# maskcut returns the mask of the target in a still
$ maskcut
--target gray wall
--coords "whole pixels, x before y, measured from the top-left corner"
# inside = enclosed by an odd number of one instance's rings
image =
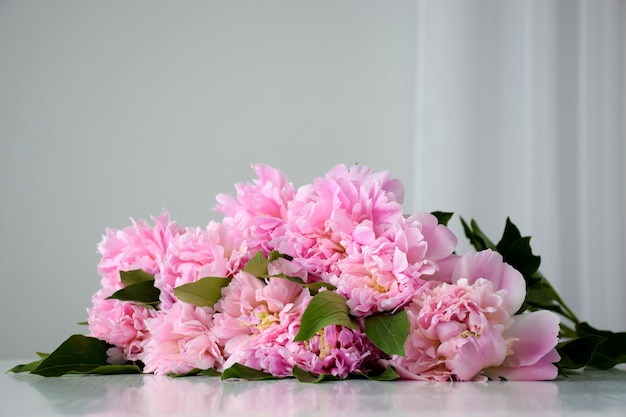
[[[131,223],[128,217],[147,218],[165,208],[183,225],[200,226],[217,217],[212,211],[216,193],[233,191],[234,182],[252,180],[251,162],[269,163],[283,170],[296,186],[309,182],[337,163],[358,163],[389,171],[407,186],[407,208],[411,211],[414,93],[415,4],[411,1],[233,2],[15,1],[0,2],[0,306],[0,358],[32,358],[35,351],[50,351],[69,335],[86,329],[73,323],[84,320],[91,295],[98,287],[96,244],[107,227],[121,228]]]

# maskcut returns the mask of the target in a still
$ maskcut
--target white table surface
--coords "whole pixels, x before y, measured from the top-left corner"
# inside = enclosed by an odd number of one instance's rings
[[[294,380],[221,382],[219,378],[203,377],[172,378],[152,375],[77,376],[49,378],[26,374],[0,373],[0,416],[120,416],[143,415],[166,416],[176,415],[263,416],[360,416],[464,416],[468,415],[497,416],[626,416],[626,367],[607,371],[587,370],[564,379],[546,382],[491,382],[438,383],[405,381],[383,382],[356,380],[310,384],[300,383]],[[25,361],[13,361],[1,360],[0,367],[3,371]]]

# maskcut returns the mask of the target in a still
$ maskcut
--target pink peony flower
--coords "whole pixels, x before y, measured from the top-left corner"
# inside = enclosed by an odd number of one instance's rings
[[[338,293],[346,297],[352,314],[360,318],[378,312],[394,311],[406,304],[429,277],[439,271],[439,261],[450,257],[456,243],[454,236],[446,226],[438,225],[435,217],[426,213],[421,213],[403,220],[383,236],[372,240],[361,239],[355,243],[343,258],[337,261],[337,271],[328,275],[326,279],[337,288]],[[426,240],[425,230],[430,240]]]
[[[237,183],[235,187],[238,195],[218,194],[216,211],[223,213],[226,217],[222,220],[233,229],[242,233],[251,251],[262,250],[266,256],[273,248],[270,244],[278,229],[283,225],[288,205],[295,195],[295,190],[284,174],[278,170],[267,165],[258,164],[252,166],[258,177],[253,184]]]
[[[173,291],[175,287],[196,281],[201,278],[208,277],[233,277],[244,265],[251,256],[241,234],[223,223],[210,222],[206,229],[188,229],[183,233],[176,236],[169,244],[161,273],[155,275],[155,286],[160,289],[161,308],[166,309],[171,307],[176,301]]]
[[[98,271],[102,277],[101,284],[103,288],[118,290],[123,288],[118,271],[127,271],[137,269],[141,269],[151,274],[158,272],[169,244],[172,239],[183,231],[176,223],[171,221],[168,213],[164,210],[159,216],[153,217],[155,225],[151,227],[145,220],[133,221],[133,225],[120,230],[114,229],[107,229],[105,235],[98,246],[98,250],[102,257],[98,265]]]
[[[335,272],[336,262],[344,257],[354,244],[372,241],[393,231],[393,227],[403,221],[402,210],[403,189],[400,181],[389,179],[389,172],[376,173],[368,168],[356,165],[349,169],[342,165],[338,165],[321,178],[317,178],[312,184],[301,187],[288,207],[283,236],[279,236],[273,244],[280,252],[291,256],[311,273],[320,277],[326,274]]]
[[[223,362],[223,358],[220,345],[212,331],[213,325],[213,309],[206,307],[199,307],[181,302],[175,302],[169,310],[161,310],[156,316],[147,321],[149,336],[142,343],[143,351],[141,358],[145,365],[144,372],[152,372],[156,374],[185,373],[195,368],[203,370],[213,368],[220,370]]]
[[[277,376],[291,376],[290,352],[285,348],[298,331],[294,327],[299,325],[299,321],[311,297],[308,290],[301,285],[282,278],[270,278],[267,283],[245,272],[241,272],[234,277],[229,285],[222,290],[222,298],[216,305],[215,325],[214,332],[224,346],[224,352],[227,359],[224,365],[225,369],[237,363],[268,372]]]
[[[136,360],[141,352],[141,343],[147,335],[145,320],[154,316],[154,310],[134,303],[105,299],[123,287],[119,272],[124,271],[142,269],[151,274],[158,273],[169,244],[182,231],[175,223],[170,221],[169,214],[164,210],[160,215],[153,218],[155,225],[150,227],[145,220],[133,221],[133,225],[120,230],[108,229],[98,247],[102,257],[97,267],[101,277],[101,289],[93,295],[91,307],[87,311],[90,336],[99,338],[119,347],[127,360]]]
[[[555,347],[558,341],[559,327],[559,317],[551,311],[543,310],[514,316],[513,324],[502,334],[509,343],[509,353],[501,365],[486,369],[485,373],[492,379],[522,380],[552,380],[558,375],[558,369],[554,364],[561,359]]]
[[[419,290],[406,310],[409,318],[410,333],[405,345],[406,357],[396,356],[392,359],[404,377],[440,380],[470,380],[478,376],[483,369],[500,366],[505,360],[510,344],[504,333],[512,324],[511,318],[523,301],[525,294],[524,280],[520,273],[502,261],[502,257],[496,252],[488,250],[477,253],[468,253],[459,260],[453,273],[451,284],[432,281]]]
[[[148,334],[145,321],[156,315],[156,310],[137,304],[113,299],[105,299],[114,292],[107,289],[101,289],[92,296],[92,307],[88,309],[88,323],[90,336],[98,338],[116,346],[121,349],[121,353],[125,360],[138,360],[142,350],[141,344]]]
[[[322,374],[331,374],[343,378],[356,371],[365,371],[366,367],[376,365],[380,352],[361,332],[337,326],[329,326],[323,329],[310,340],[303,342],[293,342],[299,330],[302,315],[312,297],[307,289],[301,285],[282,278],[271,278],[266,282],[243,272],[233,278],[232,282],[223,291],[223,297],[216,306],[215,325],[214,331],[223,345],[226,358],[225,369],[237,363],[281,377],[291,376],[293,367],[298,366],[317,375]]]

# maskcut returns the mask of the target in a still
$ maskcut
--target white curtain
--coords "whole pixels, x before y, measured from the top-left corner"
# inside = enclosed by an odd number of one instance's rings
[[[520,227],[523,235],[531,235],[534,251],[542,256],[541,269],[580,318],[598,327],[626,330],[626,138],[626,2],[618,0],[579,1],[479,1],[417,0],[416,100],[417,104],[415,169],[416,207],[428,210],[448,210],[476,220],[488,235],[499,238],[507,216]],[[462,237],[461,229],[456,218],[451,224]]]

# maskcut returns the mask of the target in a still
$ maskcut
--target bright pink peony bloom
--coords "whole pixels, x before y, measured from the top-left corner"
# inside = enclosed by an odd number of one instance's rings
[[[156,315],[156,310],[133,303],[112,299],[105,299],[114,292],[108,289],[101,289],[92,296],[92,306],[88,311],[88,323],[91,336],[103,340],[120,348],[125,360],[137,360],[142,351],[141,343],[147,337],[148,333],[145,322]]]
[[[271,278],[266,282],[246,273],[239,273],[223,291],[223,297],[216,306],[215,325],[214,331],[224,345],[224,351],[227,359],[224,365],[225,369],[237,363],[282,377],[291,376],[293,367],[298,366],[315,374],[331,374],[343,378],[356,371],[365,371],[366,366],[375,366],[380,352],[361,332],[337,326],[328,326],[306,342],[293,342],[298,332],[302,316],[312,297],[307,288],[282,278]]]
[[[273,244],[280,252],[291,256],[311,273],[319,277],[335,271],[336,262],[344,257],[354,244],[372,241],[389,233],[394,226],[403,221],[402,210],[403,189],[400,181],[389,179],[389,172],[376,173],[368,168],[356,165],[349,169],[342,165],[338,165],[327,173],[324,177],[318,178],[311,184],[301,187],[288,207],[284,236],[279,236]]]
[[[226,215],[222,222],[230,225],[232,229],[241,232],[251,251],[262,250],[266,256],[274,248],[269,245],[276,234],[276,230],[283,225],[288,205],[295,195],[295,190],[284,174],[278,170],[266,165],[259,164],[252,166],[258,177],[252,184],[237,183],[235,187],[238,195],[218,194],[216,210]]]
[[[190,229],[171,240],[161,272],[155,276],[155,286],[160,289],[161,308],[166,309],[171,307],[176,300],[172,289],[178,286],[196,281],[201,278],[208,277],[233,277],[244,265],[251,256],[241,234],[223,223],[210,222],[206,229]]]
[[[208,307],[200,307],[177,301],[169,310],[160,310],[157,316],[147,321],[149,336],[143,343],[143,351],[141,358],[145,365],[144,372],[152,372],[156,374],[185,373],[195,368],[203,370],[213,368],[220,370],[223,360],[221,349],[217,339],[212,333],[213,321],[213,310]]]
[[[352,246],[356,251],[349,250],[344,258],[337,261],[337,272],[329,274],[326,279],[337,288],[338,293],[346,297],[352,314],[360,318],[378,312],[394,311],[407,303],[430,276],[439,272],[439,260],[449,258],[456,244],[456,239],[449,229],[444,226],[436,224],[436,217],[426,213],[422,213],[403,220],[383,236],[372,240],[361,239]],[[427,231],[428,241],[422,231]]]
[[[237,363],[267,372],[277,376],[291,376],[290,352],[285,348],[297,331],[294,326],[299,326],[299,321],[311,297],[308,290],[301,285],[282,278],[270,278],[267,283],[245,272],[240,272],[222,292],[222,298],[216,305],[215,325],[214,332],[224,346],[224,352],[227,359],[224,365],[225,369]]]
[[[158,272],[170,241],[184,230],[175,223],[171,221],[168,213],[164,210],[159,216],[153,217],[155,225],[151,227],[145,220],[133,221],[133,225],[120,230],[114,229],[107,229],[105,235],[98,246],[98,250],[102,257],[98,265],[98,271],[102,277],[101,284],[103,288],[115,290],[123,288],[118,271],[127,271],[137,269],[141,269],[151,274]]]
[[[177,224],[170,221],[168,212],[164,211],[153,219],[156,225],[150,226],[145,220],[133,221],[133,225],[120,230],[108,229],[98,247],[102,257],[97,267],[101,277],[101,289],[92,296],[92,305],[88,310],[88,320],[90,335],[106,341],[120,348],[125,358],[129,360],[136,360],[141,351],[141,343],[147,335],[144,321],[154,316],[154,310],[133,303],[105,299],[123,287],[119,272],[143,268],[148,273],[154,274],[159,271],[169,244],[181,231]]]
[[[427,278],[440,271],[439,261],[449,259],[456,245],[456,237],[447,227],[437,224],[437,219],[431,214],[421,213],[405,218],[402,212],[403,187],[398,180],[390,179],[388,172],[375,172],[368,168],[356,165],[348,169],[343,165],[338,165],[321,178],[317,178],[312,184],[300,188],[288,209],[284,235],[278,237],[274,245],[280,252],[286,254],[308,271],[312,280],[323,280],[336,286],[338,293],[346,297],[352,314],[360,318],[378,312],[394,311],[406,304]]]

